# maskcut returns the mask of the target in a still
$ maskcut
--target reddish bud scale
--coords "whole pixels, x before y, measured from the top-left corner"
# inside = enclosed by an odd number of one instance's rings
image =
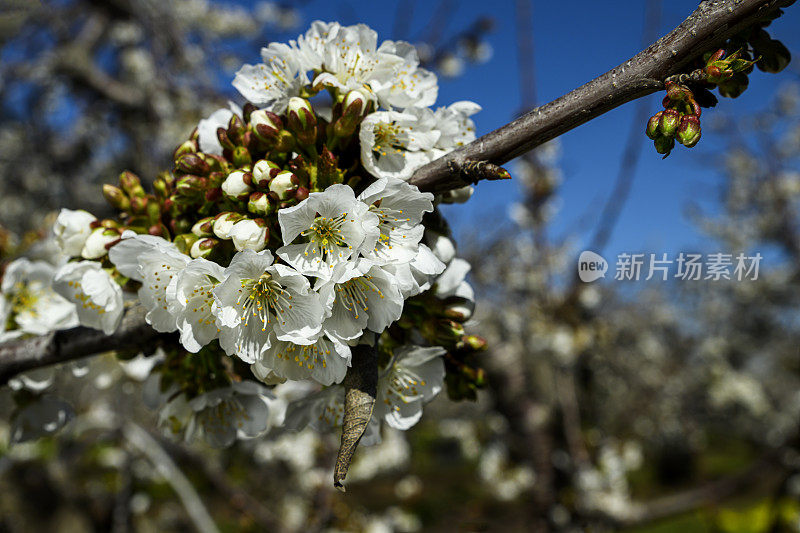
[[[195,153],[182,155],[176,162],[176,167],[178,170],[187,174],[193,174],[202,175],[206,174],[211,170],[208,164]]]

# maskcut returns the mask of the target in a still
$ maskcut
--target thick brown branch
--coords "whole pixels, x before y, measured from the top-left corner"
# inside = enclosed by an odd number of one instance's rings
[[[461,168],[469,161],[483,161],[500,165],[606,112],[632,100],[658,91],[667,77],[681,72],[694,59],[750,25],[766,11],[774,8],[781,3],[777,0],[706,0],[677,28],[634,57],[597,78],[553,101],[537,108],[508,124],[418,169],[409,181],[423,190],[437,192],[465,186],[470,183],[451,171],[452,167]]]
[[[161,335],[146,323],[144,318],[145,312],[143,306],[137,305],[127,311],[118,330],[112,335],[107,336],[100,331],[83,327],[54,332],[43,336],[28,338],[0,344],[0,385],[4,384],[13,376],[24,371],[78,359],[93,354],[119,349],[139,346],[143,347],[153,342]]]

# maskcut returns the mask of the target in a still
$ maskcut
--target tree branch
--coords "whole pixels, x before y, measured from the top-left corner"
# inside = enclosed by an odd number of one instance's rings
[[[52,332],[43,336],[32,337],[0,344],[0,385],[4,385],[13,376],[24,371],[78,359],[90,355],[113,350],[138,346],[145,347],[163,336],[145,322],[145,309],[139,304],[127,310],[118,329],[114,334],[107,336],[101,331],[83,327],[79,327],[68,330]]]
[[[663,82],[668,76],[680,73],[691,61],[749,26],[767,11],[776,8],[781,2],[777,0],[704,0],[692,14],[674,30],[634,57],[584,85],[553,101],[535,109],[506,125],[418,169],[409,181],[424,191],[439,192],[466,186],[474,181],[451,169],[461,169],[470,161],[485,161],[497,165],[501,165],[562,134],[610,110],[630,101],[663,89]]]

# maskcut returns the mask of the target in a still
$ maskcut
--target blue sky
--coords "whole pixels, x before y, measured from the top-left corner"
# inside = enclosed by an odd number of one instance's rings
[[[565,10],[563,2],[533,1],[536,92],[540,103],[551,101],[640,52],[645,4],[644,0],[608,2],[573,0]],[[609,258],[623,251],[670,252],[713,248],[683,213],[691,200],[716,198],[720,178],[707,162],[721,145],[708,130],[698,146],[690,150],[679,146],[663,161],[647,140],[639,161],[631,194],[604,254]],[[560,137],[563,181],[559,191],[560,209],[551,226],[551,234],[557,238],[567,236],[575,237],[577,248],[582,246],[592,233],[595,222],[616,178],[621,154],[633,120],[634,103],[626,104]],[[496,24],[488,39],[495,53],[489,62],[467,68],[462,76],[454,80],[441,79],[438,106],[461,100],[475,100],[484,110],[474,117],[479,135],[509,122],[520,108],[514,0],[478,1],[444,0],[450,8],[448,20],[438,29],[444,40],[482,15],[491,17]],[[410,37],[430,31],[428,24],[443,0],[390,2],[311,0],[302,4],[302,32],[312,19],[335,20],[347,24],[363,22],[374,28],[382,39],[390,39],[399,9],[411,13]],[[449,209],[446,213],[463,241],[477,225],[492,227],[509,222],[508,209],[518,191],[514,182],[481,183],[469,203]],[[762,109],[779,85],[796,76],[786,73],[775,75],[754,71],[747,91],[736,100],[722,99],[716,108],[704,111],[704,120],[717,113],[746,112]],[[782,40],[798,56],[800,50],[800,8],[794,6],[768,29],[773,37]],[[664,0],[661,6],[659,37],[678,25],[697,5],[697,0]],[[661,93],[647,98],[653,113],[660,108]],[[258,59],[258,50],[253,50],[253,61]]]
[[[575,0],[565,10],[563,2],[533,1],[533,18],[537,92],[540,103],[555,99],[636,54],[640,49],[645,1],[610,2]],[[711,156],[719,146],[710,131],[694,150],[677,147],[669,158],[663,161],[648,142],[638,164],[632,192],[607,249],[607,256],[626,250],[668,252],[696,248],[705,242],[683,213],[688,203],[699,196],[713,199],[719,179],[702,160]],[[564,178],[560,191],[560,210],[552,225],[553,234],[586,238],[613,184],[619,165],[620,155],[632,123],[634,103],[629,103],[560,137]],[[460,78],[440,81],[439,105],[466,99],[479,103],[484,110],[474,117],[480,135],[510,121],[520,106],[515,27],[514,0],[450,2],[451,18],[441,30],[445,36],[469,25],[479,14],[493,17],[496,26],[488,38],[495,52],[490,62],[468,68]],[[363,1],[335,2],[314,0],[302,7],[303,16],[347,23],[364,22],[378,31],[381,38],[390,38],[397,13],[396,3]],[[467,226],[508,221],[508,207],[517,191],[513,183],[481,183],[471,201],[447,212],[462,237],[468,235]],[[704,111],[704,117],[720,112],[751,111],[761,108],[780,84],[790,79],[788,74],[771,75],[755,70],[748,90],[736,100],[722,99],[717,108]],[[768,29],[773,37],[781,40],[794,52],[800,52],[800,8],[794,6]],[[692,0],[663,1],[659,36],[678,25],[698,4]],[[403,1],[403,9],[412,9],[411,36],[425,29],[440,2]],[[653,113],[659,109],[661,94],[648,97]]]

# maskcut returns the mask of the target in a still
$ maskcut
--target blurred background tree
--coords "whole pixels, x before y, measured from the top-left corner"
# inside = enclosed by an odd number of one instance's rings
[[[800,531],[800,366],[798,310],[800,303],[800,167],[800,85],[786,84],[759,112],[733,118],[716,116],[715,132],[726,144],[707,165],[722,172],[716,195],[708,194],[688,211],[712,249],[768,255],[757,282],[582,283],[575,278],[575,232],[556,238],[551,230],[566,158],[556,141],[519,160],[514,173],[519,189],[509,222],[492,231],[460,229],[480,299],[475,319],[489,335],[489,349],[482,361],[489,385],[473,404],[436,400],[419,425],[405,434],[386,429],[380,446],[360,449],[346,497],[332,491],[328,478],[338,442],[336,435],[278,433],[222,451],[164,440],[155,430],[155,415],[141,406],[141,383],[148,361],[138,357],[125,365],[105,356],[69,366],[69,371],[39,373],[0,391],[0,405],[8,413],[28,388],[47,387],[51,411],[72,422],[57,436],[11,446],[9,437],[42,412],[18,411],[13,424],[0,422],[0,531],[175,530],[368,531],[473,530]],[[149,177],[168,162],[175,143],[230,96],[230,74],[266,42],[294,37],[315,14],[303,4],[129,0],[4,1],[0,29],[0,222],[9,230],[3,250],[12,248],[12,235],[43,228],[46,215],[59,207],[85,208],[102,217],[106,208],[98,189],[125,168]],[[443,76],[470,76],[469,66],[489,59],[492,21],[478,16],[461,27],[442,32],[454,3],[443,0],[425,12],[431,18],[416,41],[425,65]],[[602,253],[630,190],[649,109],[641,100],[608,203],[596,225],[588,224],[592,250]],[[516,2],[522,109],[536,105],[530,1]],[[409,38],[412,11],[398,8],[392,38]],[[650,2],[645,41],[651,42],[658,29],[659,2]]]

